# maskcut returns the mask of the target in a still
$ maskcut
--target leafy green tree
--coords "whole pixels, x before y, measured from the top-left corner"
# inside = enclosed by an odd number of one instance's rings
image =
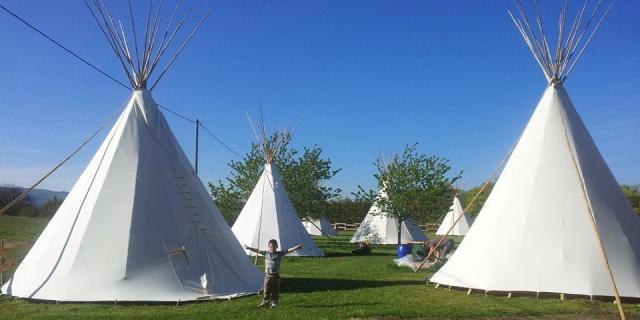
[[[372,204],[372,202],[361,199],[354,199],[346,197],[339,197],[327,202],[323,212],[328,219],[333,223],[337,222],[348,223],[357,223],[363,220]]]
[[[623,192],[625,196],[629,201],[632,207],[639,216],[640,214],[640,185],[622,185],[621,187]]]
[[[315,218],[319,216],[328,201],[334,198],[340,193],[341,189],[325,186],[324,182],[334,177],[341,169],[335,170],[331,168],[331,159],[322,159],[322,149],[316,145],[311,148],[304,148],[300,156],[298,151],[290,147],[291,134],[287,132],[275,132],[263,142],[263,145],[253,143],[249,152],[239,161],[232,160],[228,165],[232,169],[231,176],[224,182],[219,180],[216,184],[209,182],[211,194],[224,217],[230,225],[237,217],[259,179],[264,167],[266,157],[264,150],[274,150],[273,161],[279,172],[286,190],[298,214],[303,218],[308,217]]]
[[[48,201],[39,208],[38,209],[38,217],[46,218],[50,220],[57,211],[61,204],[62,204],[63,200],[56,197],[54,197]]]
[[[486,201],[494,186],[494,182],[489,182],[489,185],[485,188],[483,192],[477,196],[476,200],[472,204],[471,201],[478,193],[482,188],[484,184],[479,186],[474,187],[466,191],[463,191],[462,194],[463,195],[461,200],[463,204],[463,208],[466,209],[465,213],[470,216],[477,216]],[[466,208],[471,202],[471,205],[468,209]]]
[[[450,206],[454,193],[453,183],[461,178],[462,172],[450,177],[446,177],[451,168],[448,159],[436,156],[428,156],[417,151],[417,144],[407,145],[402,153],[393,155],[389,161],[379,157],[374,163],[378,171],[374,176],[377,180],[379,188],[386,196],[377,196],[373,200],[383,213],[390,217],[395,218],[398,222],[398,245],[401,241],[401,225],[404,220],[412,218],[418,222],[434,221]],[[365,192],[361,187],[356,196],[365,200],[373,196],[373,191]]]
[[[7,210],[8,211],[3,214],[15,216],[20,216],[35,217],[39,214],[36,206],[33,202],[33,200],[28,194],[27,196]],[[4,208],[4,207],[10,203],[20,195],[25,189],[17,187],[9,186],[0,186],[0,209]]]

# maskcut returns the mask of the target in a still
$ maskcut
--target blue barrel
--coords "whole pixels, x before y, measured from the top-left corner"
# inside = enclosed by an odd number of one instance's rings
[[[411,245],[407,244],[401,244],[398,246],[397,253],[397,257],[398,259],[410,254],[411,254]]]

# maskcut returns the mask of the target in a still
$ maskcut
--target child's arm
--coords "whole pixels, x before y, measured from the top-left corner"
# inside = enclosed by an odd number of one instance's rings
[[[263,254],[263,252],[262,252],[258,249],[250,247],[246,245],[243,245],[243,247],[247,250],[260,254]]]
[[[302,243],[299,244],[293,247],[286,250],[286,254],[290,253],[299,249],[303,247]]]

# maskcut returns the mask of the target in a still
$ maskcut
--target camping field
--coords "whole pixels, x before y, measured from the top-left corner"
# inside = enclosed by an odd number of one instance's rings
[[[557,295],[538,299],[534,296],[515,296],[509,299],[504,295],[488,295],[478,292],[467,295],[466,290],[453,290],[426,285],[425,277],[430,276],[431,272],[423,271],[417,273],[405,268],[397,268],[392,261],[395,251],[393,247],[375,247],[373,256],[355,256],[351,255],[350,233],[342,233],[334,239],[314,238],[326,255],[322,258],[306,258],[286,257],[282,264],[282,291],[279,309],[261,309],[256,306],[261,299],[256,295],[227,301],[205,301],[182,304],[165,304],[149,305],[104,303],[62,304],[20,301],[4,296],[0,297],[0,319],[220,319],[342,319],[346,318],[393,319],[405,318],[444,319],[613,319],[618,318],[615,306],[611,301],[593,301],[583,298],[569,297],[562,302]],[[0,239],[5,239],[7,244],[16,243],[21,245],[16,248],[9,247],[1,253],[15,261],[26,252],[24,245],[33,241],[47,221],[40,219],[0,216]],[[624,303],[627,319],[640,319],[640,308],[637,303]]]

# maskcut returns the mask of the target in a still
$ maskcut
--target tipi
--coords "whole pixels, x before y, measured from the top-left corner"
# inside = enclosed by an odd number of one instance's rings
[[[262,174],[232,228],[233,232],[240,243],[261,250],[267,250],[268,241],[273,238],[278,242],[279,250],[284,250],[301,243],[303,247],[289,254],[295,256],[322,256],[323,252],[318,248],[303,225],[285,189],[274,161],[278,150],[281,146],[280,134],[276,134],[273,141],[268,138],[263,124],[256,132],[266,161]],[[256,255],[252,251],[246,250],[247,254]]]
[[[100,1],[91,10],[123,65],[134,90],[129,101],[105,139],[57,212],[16,270],[13,278],[2,287],[2,293],[23,298],[63,301],[182,301],[209,298],[226,298],[258,292],[262,285],[262,275],[246,256],[196,174],[147,88],[147,81],[170,42],[164,39],[159,51],[152,51],[148,41],[143,46],[144,57],[133,59],[127,44],[110,21],[105,5]],[[156,33],[147,29],[147,38],[154,42]],[[136,42],[130,38],[129,45]]]
[[[560,35],[561,48],[550,51],[540,23],[540,35],[534,35],[520,5],[517,5],[524,19],[514,21],[542,69],[548,81],[548,86],[513,151],[492,191],[469,232],[451,258],[430,280],[439,284],[492,291],[525,291],[607,296],[615,296],[620,307],[619,296],[640,298],[640,222],[622,193],[619,186],[571,102],[563,83],[609,10],[588,34],[587,28],[598,7],[590,18],[582,20],[585,9],[581,10],[568,34]],[[565,6],[560,21],[564,27]],[[557,56],[552,57],[550,52],[555,52]]]
[[[331,224],[328,219],[323,216],[319,217],[321,218],[315,219],[306,219],[302,222],[305,228],[310,235],[317,236],[336,236],[336,232]]]
[[[471,225],[471,220],[464,211],[458,198],[454,197],[453,203],[449,210],[445,216],[440,226],[436,232],[437,235],[445,235],[451,227],[451,231],[447,235],[464,236],[468,232]],[[463,217],[459,219],[460,215],[463,215]],[[456,219],[459,222],[455,223]]]
[[[382,212],[378,206],[374,203],[351,239],[350,243],[367,242],[374,244],[397,244],[398,222],[394,217],[389,217]],[[428,239],[416,225],[412,219],[407,219],[402,222],[401,242],[416,241],[426,241]],[[380,191],[378,197],[385,197],[386,195],[384,191]]]

